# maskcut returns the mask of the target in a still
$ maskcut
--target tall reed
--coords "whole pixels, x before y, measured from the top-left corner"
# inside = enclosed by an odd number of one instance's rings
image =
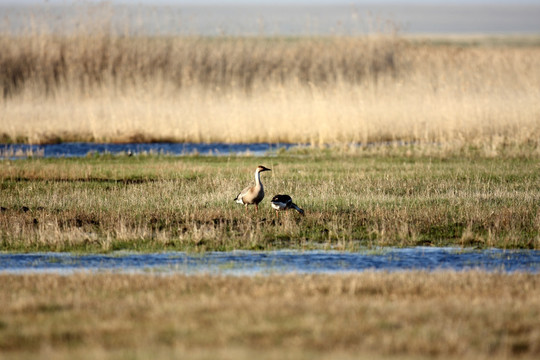
[[[36,94],[52,97],[61,89],[66,88],[84,95],[95,90],[105,88],[121,92],[149,83],[177,91],[197,87],[212,90],[238,90],[247,93],[273,86],[296,84],[307,86],[323,87],[337,83],[356,84],[371,82],[384,74],[396,75],[404,65],[399,64],[404,41],[392,35],[379,35],[375,37],[281,38],[230,38],[180,37],[119,36],[109,32],[86,34],[61,35],[0,36],[0,45],[3,50],[0,56],[0,86],[5,100],[21,94],[25,89],[31,89]]]
[[[440,146],[446,149],[480,148],[494,156],[509,147],[525,148],[527,152],[540,152],[540,48],[535,43],[511,45],[471,46],[457,42],[439,45],[427,42],[411,41],[389,30],[361,36],[298,37],[294,38],[171,36],[149,36],[113,31],[105,20],[104,25],[81,26],[70,32],[35,31],[21,34],[3,33],[0,37],[0,138],[4,142],[112,141],[245,142],[294,142],[315,144],[401,141]]]

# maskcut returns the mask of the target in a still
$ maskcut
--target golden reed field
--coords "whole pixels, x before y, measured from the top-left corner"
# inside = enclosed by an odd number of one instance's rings
[[[474,146],[493,153],[506,146],[525,146],[536,153],[540,152],[540,47],[536,40],[525,44],[510,40],[495,44],[462,40],[437,43],[404,37],[393,31],[376,31],[364,36],[290,37],[229,37],[121,35],[96,24],[59,35],[38,28],[18,35],[5,31],[0,36],[0,138],[4,142],[42,143],[64,141],[126,142],[137,141],[220,142],[281,142],[319,144],[367,143],[393,141],[413,141],[419,144],[439,144],[450,149]]]

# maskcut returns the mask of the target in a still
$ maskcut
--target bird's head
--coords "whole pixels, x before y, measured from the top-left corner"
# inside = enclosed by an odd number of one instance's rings
[[[271,171],[271,169],[264,167],[266,166],[259,165],[257,169],[258,172]]]

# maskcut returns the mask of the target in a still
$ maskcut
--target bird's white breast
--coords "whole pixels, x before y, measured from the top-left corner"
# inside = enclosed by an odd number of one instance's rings
[[[282,210],[286,208],[286,204],[285,203],[277,202],[272,202],[271,204],[272,208],[274,208],[276,210]]]

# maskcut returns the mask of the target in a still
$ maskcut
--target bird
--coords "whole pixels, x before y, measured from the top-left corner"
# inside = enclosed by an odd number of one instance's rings
[[[266,171],[271,171],[271,169],[264,167],[266,166],[259,165],[255,172],[255,186],[249,186],[243,189],[237,196],[234,200],[236,202],[245,205],[246,212],[248,209],[248,205],[255,205],[256,212],[258,212],[258,204],[263,200],[264,196],[264,189],[260,179],[260,173]]]
[[[273,197],[271,201],[271,205],[276,211],[276,215],[279,219],[279,211],[286,210],[292,208],[299,212],[302,215],[304,215],[304,210],[299,207],[294,203],[293,204],[292,198],[288,195],[284,195],[278,194]]]

